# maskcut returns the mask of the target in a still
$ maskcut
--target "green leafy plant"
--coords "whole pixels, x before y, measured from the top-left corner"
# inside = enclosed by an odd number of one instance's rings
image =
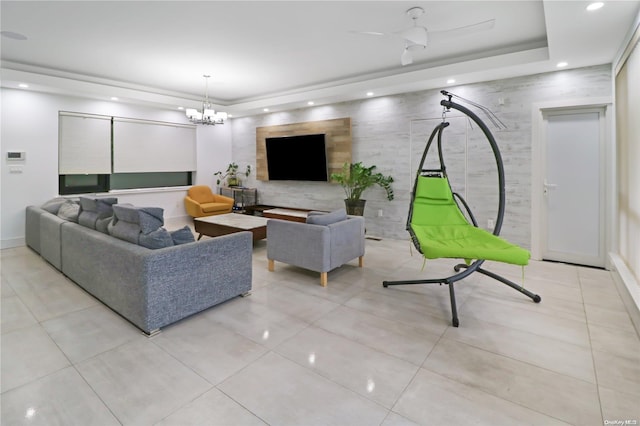
[[[385,176],[381,173],[374,173],[375,165],[367,167],[362,164],[362,162],[356,163],[344,163],[341,173],[332,173],[330,177],[332,181],[339,183],[343,188],[348,200],[357,200],[361,199],[362,193],[367,189],[375,185],[379,186],[386,191],[386,196],[389,201],[393,200],[394,194],[391,184],[394,180],[392,176]]]
[[[238,182],[237,177],[239,169],[239,165],[235,162],[231,162],[228,166],[225,172],[219,171],[213,174],[218,177],[216,183],[218,186],[222,180],[227,179],[229,183],[231,185],[229,181],[233,181]],[[251,166],[247,165],[244,174],[245,178],[249,176],[251,172]]]

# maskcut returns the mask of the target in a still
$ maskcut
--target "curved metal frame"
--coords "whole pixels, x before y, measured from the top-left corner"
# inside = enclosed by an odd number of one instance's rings
[[[427,284],[445,284],[449,286],[452,316],[452,325],[457,328],[459,324],[455,298],[454,283],[465,278],[474,272],[479,272],[509,286],[531,298],[536,303],[541,302],[541,297],[529,291],[507,279],[482,268],[483,259],[477,259],[469,265],[459,264],[454,267],[455,274],[451,276],[442,278],[398,281],[383,281],[383,287],[398,285]],[[411,227],[411,223],[413,212],[413,198],[416,190],[418,179],[422,174],[437,173],[447,177],[446,168],[442,152],[442,131],[449,126],[448,122],[444,121],[435,127],[430,136],[423,154],[417,171],[412,194],[412,201],[409,211],[406,228],[416,249],[422,253],[419,243]],[[439,102],[443,107],[460,111],[474,121],[482,131],[491,146],[495,158],[498,176],[499,194],[498,212],[493,234],[498,236],[502,226],[505,208],[505,189],[504,166],[498,146],[490,130],[478,116],[467,108],[451,101],[452,94],[443,93],[449,98]],[[422,169],[428,152],[436,135],[437,135],[437,145],[440,169]],[[473,226],[478,227],[476,220],[465,200],[458,194],[452,191],[454,198],[461,201],[471,220]]]

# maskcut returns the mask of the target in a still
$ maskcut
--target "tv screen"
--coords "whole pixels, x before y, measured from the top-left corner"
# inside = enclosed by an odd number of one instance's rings
[[[327,160],[324,134],[313,134],[296,136],[266,138],[266,151],[269,180],[328,181]]]

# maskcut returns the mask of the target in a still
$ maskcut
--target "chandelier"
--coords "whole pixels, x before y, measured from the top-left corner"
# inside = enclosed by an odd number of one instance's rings
[[[201,111],[191,108],[186,109],[186,116],[192,123],[197,124],[213,125],[218,124],[224,124],[224,122],[228,117],[227,112],[217,112],[213,109],[208,96],[208,80],[211,75],[202,75],[205,79],[205,97],[204,97]]]

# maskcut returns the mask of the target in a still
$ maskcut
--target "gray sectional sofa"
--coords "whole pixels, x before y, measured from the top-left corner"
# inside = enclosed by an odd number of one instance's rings
[[[156,333],[160,328],[232,298],[250,292],[252,283],[252,234],[247,231],[195,242],[190,242],[157,249],[152,249],[120,239],[108,234],[60,217],[40,207],[30,205],[26,210],[26,244],[77,284],[149,335]]]

